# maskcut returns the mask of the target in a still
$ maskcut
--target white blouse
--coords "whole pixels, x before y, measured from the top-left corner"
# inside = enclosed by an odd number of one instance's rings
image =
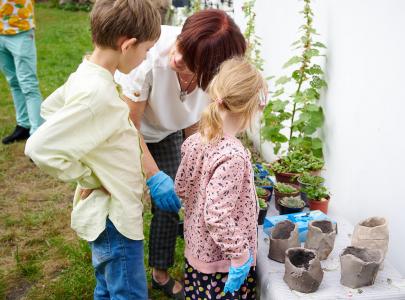
[[[210,101],[207,94],[202,89],[197,87],[190,93],[186,95],[184,102],[180,101],[180,94],[181,90],[177,77],[176,72],[172,70],[169,64],[169,53],[180,31],[180,27],[168,26],[162,26],[161,36],[155,45],[150,49],[146,59],[141,65],[126,75],[117,71],[115,75],[116,82],[121,85],[124,95],[135,102],[143,101],[147,101],[143,118],[141,122],[141,131],[146,143],[157,143],[169,135],[177,131],[188,127],[196,123],[200,120],[201,114]]]

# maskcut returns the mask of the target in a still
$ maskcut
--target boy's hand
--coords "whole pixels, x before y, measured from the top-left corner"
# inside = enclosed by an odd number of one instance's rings
[[[97,190],[95,189],[81,189],[80,194],[80,198],[83,200],[87,198],[94,190]],[[109,195],[111,194],[103,187],[99,187],[101,188],[97,188],[100,190]]]
[[[178,212],[181,206],[181,203],[174,190],[174,183],[172,179],[166,174],[162,171],[160,171],[148,179],[146,183],[150,190],[150,195],[153,200],[155,205],[160,209],[165,211],[174,212]]]

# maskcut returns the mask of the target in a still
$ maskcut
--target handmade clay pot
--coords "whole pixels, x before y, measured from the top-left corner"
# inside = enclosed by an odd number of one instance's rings
[[[356,247],[350,246],[345,248],[340,256],[341,268],[341,284],[348,287],[353,288],[359,288],[364,286],[368,286],[374,284],[375,279],[377,275],[379,268],[383,260],[383,252],[380,250],[371,249],[362,247]]]
[[[290,221],[286,220],[278,223],[274,227],[271,232],[269,253],[268,257],[274,260],[279,262],[284,263],[285,259],[285,252],[288,248],[295,247],[299,247],[300,245],[298,233],[298,226]]]
[[[356,225],[352,237],[352,246],[364,247],[372,249],[380,249],[383,253],[383,258],[384,258],[388,249],[389,237],[388,225],[386,219],[381,217],[373,217],[366,219]]]
[[[311,293],[316,291],[321,283],[323,278],[323,271],[315,250],[301,248],[299,247],[297,248],[291,248],[286,251],[285,268],[284,280],[290,289],[298,291],[304,293]]]
[[[308,230],[307,239],[305,243],[305,248],[312,249],[317,251],[319,260],[325,260],[333,250],[336,235],[336,231],[332,222],[328,220],[321,220],[317,221],[311,221],[308,226]]]

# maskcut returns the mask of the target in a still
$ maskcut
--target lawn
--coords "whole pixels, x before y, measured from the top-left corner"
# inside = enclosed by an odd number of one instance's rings
[[[78,239],[70,227],[71,202],[74,186],[60,182],[48,176],[35,167],[24,154],[24,143],[18,143],[8,146],[0,145],[0,299],[90,299],[95,285],[89,248],[86,242]],[[49,7],[45,4],[36,5],[36,14],[37,26],[36,37],[38,56],[38,72],[42,94],[45,98],[67,79],[68,75],[76,69],[84,54],[91,51],[91,43],[88,22],[88,14],[81,12],[69,12]],[[15,127],[15,114],[10,92],[4,77],[0,75],[0,136],[3,137]],[[181,278],[183,262],[183,241],[178,238],[176,258],[176,265],[171,271],[174,277]],[[149,205],[145,204],[145,237],[147,238],[151,216]],[[150,298],[155,299],[166,299],[163,295],[155,291],[150,291]],[[145,265],[148,259],[147,250],[147,240],[145,240]],[[150,282],[150,269],[147,276]]]

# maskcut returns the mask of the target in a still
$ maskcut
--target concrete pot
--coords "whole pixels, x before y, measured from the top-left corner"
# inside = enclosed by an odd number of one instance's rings
[[[356,247],[350,246],[345,248],[340,256],[341,268],[341,284],[354,289],[374,284],[379,268],[383,261],[383,252],[380,250],[371,249],[362,247]]]
[[[319,260],[325,260],[333,250],[335,240],[336,236],[336,231],[332,222],[328,220],[321,220],[319,221],[311,221],[308,226],[308,230],[307,239],[305,243],[305,248],[312,249],[317,251]]]
[[[268,256],[271,259],[279,262],[284,263],[285,259],[285,253],[288,248],[295,247],[299,247],[300,245],[298,233],[298,226],[290,221],[286,220],[278,223],[274,227],[271,232],[269,253]]]
[[[387,250],[388,250],[389,236],[388,224],[385,218],[379,217],[373,217],[366,219],[356,225],[352,237],[352,246],[360,247],[364,247],[372,249],[377,249],[383,251],[383,258],[384,260]]]
[[[319,287],[322,281],[323,277],[323,271],[315,250],[301,248],[299,247],[297,248],[291,248],[286,251],[285,268],[284,280],[290,289],[298,291],[304,293],[311,293],[316,291]]]

